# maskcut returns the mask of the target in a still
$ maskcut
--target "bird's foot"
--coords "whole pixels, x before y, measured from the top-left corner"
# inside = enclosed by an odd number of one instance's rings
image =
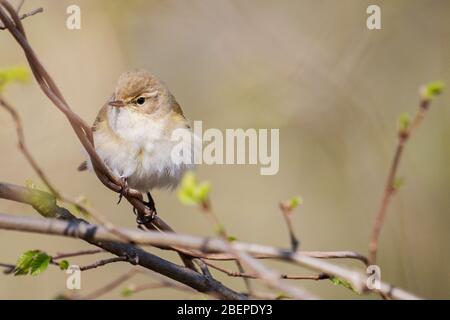
[[[140,215],[137,209],[135,208],[133,208],[133,213],[135,214],[136,218],[136,223],[138,224],[138,228],[142,229],[142,227],[152,222],[156,215],[156,210],[154,207],[152,208],[149,207],[146,202],[143,203],[150,209],[151,213],[152,214],[144,215]]]

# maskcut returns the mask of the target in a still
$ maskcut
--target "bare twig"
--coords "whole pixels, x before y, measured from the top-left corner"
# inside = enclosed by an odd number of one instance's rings
[[[124,262],[129,261],[129,258],[127,257],[112,257],[114,258],[105,259],[97,261],[95,263],[83,266],[80,267],[80,271],[85,271],[97,268],[111,263],[120,262]]]
[[[104,248],[117,255],[123,255],[125,247],[134,247],[134,253],[139,256],[138,263],[143,266],[167,275],[178,281],[185,283],[199,290],[199,283],[193,283],[166,268],[169,262],[165,262],[161,259],[130,245],[120,245],[116,243],[111,243],[113,236],[101,226],[95,226],[84,223],[77,223],[61,220],[11,216],[0,214],[0,228],[4,229],[40,233],[51,235],[60,235],[84,239]],[[280,260],[297,264],[306,268],[331,275],[347,281],[359,292],[366,292],[371,291],[382,292],[395,299],[418,299],[414,295],[385,283],[380,282],[380,289],[369,289],[366,284],[367,276],[357,272],[314,258],[306,256],[299,252],[293,252],[267,246],[236,242],[231,245],[233,249],[241,254],[240,258],[244,263],[248,263],[247,254],[263,254]],[[120,230],[141,244],[168,245],[199,249],[205,252],[228,252],[230,244],[220,239],[209,239],[170,233],[160,233],[151,231],[143,232],[139,230],[122,229]],[[252,265],[253,272],[260,277],[269,273],[259,265]],[[185,272],[189,272],[190,277],[196,276],[204,279],[204,276],[185,268]],[[270,273],[270,281],[280,280],[280,274]],[[147,263],[151,256],[152,263]],[[207,284],[205,288],[211,287]],[[177,265],[171,268],[178,268]]]
[[[28,17],[35,15],[35,14],[43,12],[43,8],[38,8],[36,9],[30,11],[30,12],[20,15],[20,20],[22,20]],[[4,30],[7,28],[2,24],[0,24],[0,30]],[[22,0],[18,7],[17,11],[18,13],[23,3],[23,1]]]
[[[14,272],[16,266],[13,264],[0,263],[0,267],[3,268],[4,268],[3,273],[6,274],[12,274],[10,273]]]
[[[258,279],[257,275],[253,274],[237,272],[224,268],[210,262],[205,262],[207,265],[214,269],[224,273],[229,276],[234,277],[241,277],[245,278]],[[322,273],[318,275],[308,276],[302,276],[283,274],[280,275],[280,278],[284,279],[299,280],[318,280],[329,279],[329,276],[323,273]]]
[[[216,280],[204,276],[192,270],[182,267],[160,258],[141,249],[133,245],[114,242],[118,238],[102,227],[99,227],[108,234],[108,239],[99,240],[95,235],[97,227],[89,224],[85,221],[79,220],[66,209],[57,206],[54,197],[48,193],[36,190],[0,183],[0,198],[17,201],[31,205],[40,213],[45,217],[64,219],[67,224],[64,230],[58,230],[63,234],[67,236],[78,237],[117,256],[127,256],[134,262],[143,267],[154,271],[187,285],[200,292],[206,293],[221,299],[246,299],[246,297],[228,288]],[[51,219],[42,219],[38,222],[46,221],[52,225],[62,221]],[[79,227],[90,229],[80,233]],[[137,231],[141,234],[147,233],[138,230]],[[49,230],[53,229],[48,224]],[[42,233],[48,232],[42,229]]]
[[[216,228],[219,235],[221,237],[227,242],[230,242],[230,238],[225,228],[218,218],[212,210],[210,200],[206,199],[201,205],[202,211],[206,217],[210,222],[214,228]],[[253,291],[251,283],[248,278],[244,278],[244,280],[248,293],[251,295]],[[236,265],[240,273],[245,273],[245,270],[242,265],[237,256],[235,256],[236,260]]]
[[[369,261],[371,265],[376,263],[379,239],[382,227],[384,223],[388,207],[397,190],[396,185],[397,173],[405,146],[413,131],[417,129],[422,122],[430,106],[431,98],[429,97],[422,96],[418,111],[410,124],[405,128],[400,128],[398,131],[398,136],[396,149],[391,164],[380,207],[373,223],[372,232],[369,245]]]
[[[288,231],[290,239],[292,251],[298,251],[299,241],[295,234],[292,222],[292,211],[293,209],[291,205],[287,203],[281,202],[279,205],[285,221],[288,228]]]
[[[45,217],[60,218],[70,220],[75,218],[67,209],[57,206],[54,197],[49,193],[37,190],[0,182],[0,198],[6,199],[30,205],[38,211],[41,215]],[[357,252],[347,251],[301,251],[302,255],[314,258],[323,259],[352,259],[360,261],[367,266],[367,258]],[[236,260],[234,256],[228,253],[206,253],[199,251],[177,248],[180,250],[185,250],[195,255],[195,257],[211,260],[219,261]],[[272,254],[254,253],[253,256],[259,259],[267,259],[274,258]],[[142,243],[140,237],[133,235],[131,240],[135,243]],[[162,249],[167,248],[171,248],[170,246],[158,245],[154,245]],[[143,234],[140,231],[139,235]]]

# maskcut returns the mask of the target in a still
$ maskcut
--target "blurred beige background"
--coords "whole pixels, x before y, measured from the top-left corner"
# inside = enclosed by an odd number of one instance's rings
[[[73,108],[88,122],[92,122],[99,108],[110,95],[121,72],[134,68],[146,68],[167,83],[191,120],[203,120],[205,128],[280,128],[280,170],[276,176],[260,176],[258,166],[200,166],[198,176],[213,183],[213,207],[230,232],[240,240],[280,246],[288,246],[286,229],[278,210],[277,202],[301,194],[306,203],[296,211],[294,222],[304,250],[353,250],[366,253],[372,220],[379,204],[395,142],[396,118],[404,111],[415,113],[417,106],[419,85],[438,79],[450,84],[450,2],[445,0],[346,1],[249,1],[74,1],[28,0],[24,11],[43,6],[45,12],[24,21],[29,40]],[[427,298],[450,298],[450,237],[448,230],[450,219],[450,92],[435,101],[423,125],[408,144],[400,170],[407,183],[392,203],[381,239],[379,258],[383,279]],[[93,175],[75,171],[83,157],[81,147],[64,117],[45,97],[33,80],[27,85],[10,86],[4,96],[17,107],[24,121],[26,138],[33,154],[59,188],[72,195],[84,194],[117,225],[135,227],[134,217],[127,202],[116,206],[117,196],[104,188]],[[65,273],[50,267],[42,276],[0,276],[0,298],[51,299],[65,291]],[[51,254],[89,248],[80,241],[0,230],[0,262],[13,263],[26,249],[42,249]],[[17,149],[14,128],[9,115],[0,111],[0,180],[23,185],[29,178],[42,185]],[[154,195],[161,215],[178,231],[199,235],[212,235],[212,230],[197,209],[182,207],[175,195],[156,191]],[[81,294],[87,294],[121,274],[129,267],[119,263],[83,273]],[[0,67],[26,64],[22,52],[7,32],[0,32]],[[315,282],[302,281],[297,283],[325,298],[359,298],[347,289],[333,286],[329,281]],[[139,299],[157,298],[200,299],[200,295],[157,289],[132,296]],[[81,6],[82,30],[72,32],[65,27],[66,9],[71,3]],[[382,30],[370,31],[366,28],[366,9],[369,4],[379,4],[382,11]],[[0,199],[0,213],[36,216],[31,208]],[[238,289],[243,289],[242,280],[217,276]],[[287,265],[271,264],[286,272],[303,273]],[[84,264],[96,260],[92,256],[69,261]],[[120,287],[103,298],[121,298]],[[127,283],[145,283],[151,280],[139,277]],[[149,249],[163,256],[177,257]]]

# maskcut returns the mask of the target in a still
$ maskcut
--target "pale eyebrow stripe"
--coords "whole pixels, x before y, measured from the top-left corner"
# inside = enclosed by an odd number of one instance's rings
[[[144,97],[149,98],[154,97],[158,95],[158,90],[154,90],[154,91],[147,93],[143,93],[136,96],[129,100],[132,101],[133,101],[140,97]]]
[[[158,93],[158,91],[156,90],[148,93],[144,93],[143,96],[148,97],[155,97]]]

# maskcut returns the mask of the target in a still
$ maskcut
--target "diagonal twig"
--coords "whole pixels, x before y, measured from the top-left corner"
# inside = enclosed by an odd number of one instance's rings
[[[421,124],[430,106],[432,100],[431,96],[422,93],[418,111],[410,124],[409,124],[404,128],[399,128],[398,132],[397,143],[393,159],[392,160],[383,195],[380,207],[374,220],[372,230],[369,246],[369,262],[375,265],[377,256],[379,239],[381,231],[387,212],[390,203],[397,190],[396,183],[397,173],[404,150],[405,146],[411,135]]]

